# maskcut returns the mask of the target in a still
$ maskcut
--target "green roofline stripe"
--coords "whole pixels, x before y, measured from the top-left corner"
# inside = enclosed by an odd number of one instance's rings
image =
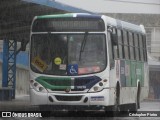
[[[51,15],[47,15],[37,16],[37,19],[52,18],[58,18],[69,17],[73,17],[73,13],[68,13],[70,14],[61,14]]]

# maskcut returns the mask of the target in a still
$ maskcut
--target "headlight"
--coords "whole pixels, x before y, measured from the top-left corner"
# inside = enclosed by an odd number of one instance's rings
[[[47,90],[40,84],[34,80],[30,80],[30,84],[32,88],[38,92],[48,93],[47,92]]]
[[[107,79],[103,79],[105,80],[102,80],[93,86],[88,92],[98,92],[102,90],[103,90],[103,89],[106,85],[108,80]]]

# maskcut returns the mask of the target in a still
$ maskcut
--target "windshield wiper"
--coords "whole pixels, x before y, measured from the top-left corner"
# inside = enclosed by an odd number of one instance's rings
[[[81,55],[84,50],[85,47],[88,34],[88,32],[85,32],[83,40],[81,46],[79,57],[79,62],[81,59]]]

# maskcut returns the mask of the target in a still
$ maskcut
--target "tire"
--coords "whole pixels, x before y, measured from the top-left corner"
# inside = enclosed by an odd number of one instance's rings
[[[111,106],[107,106],[105,109],[105,116],[110,117],[115,117],[119,116],[120,112],[119,98],[116,97],[115,101],[115,105]]]
[[[119,105],[114,105],[112,109],[112,116],[114,117],[118,117],[120,114],[120,109]]]
[[[138,83],[138,88],[137,93],[136,102],[135,103],[131,105],[131,107],[130,111],[136,113],[137,113],[137,111],[140,107],[140,83]]]
[[[111,116],[115,117],[120,115],[120,110],[121,112],[120,107],[120,87],[119,83],[117,83],[116,92],[115,105],[111,107],[111,112],[112,110],[111,115]]]
[[[137,113],[138,108],[137,103],[134,103],[130,105],[130,107],[129,112],[136,113]]]
[[[112,106],[107,106],[105,109],[105,116],[108,117],[113,117],[112,110]]]
[[[140,82],[138,85],[137,98],[137,102],[136,100],[137,104],[137,109],[140,109],[140,92],[141,94]]]

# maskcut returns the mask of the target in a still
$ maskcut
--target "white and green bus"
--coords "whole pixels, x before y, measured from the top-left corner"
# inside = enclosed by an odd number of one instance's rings
[[[84,14],[76,13],[70,14],[60,14],[52,15],[36,16],[33,20],[31,28],[30,43],[30,90],[31,104],[40,106],[43,109],[47,107],[58,110],[58,109],[77,110],[81,109],[86,110],[91,109],[102,110],[100,109],[116,111],[124,110],[124,108],[131,109],[135,111],[140,107],[140,101],[148,96],[148,65],[147,60],[146,39],[145,30],[143,25],[137,25],[122,21],[103,15]]]

